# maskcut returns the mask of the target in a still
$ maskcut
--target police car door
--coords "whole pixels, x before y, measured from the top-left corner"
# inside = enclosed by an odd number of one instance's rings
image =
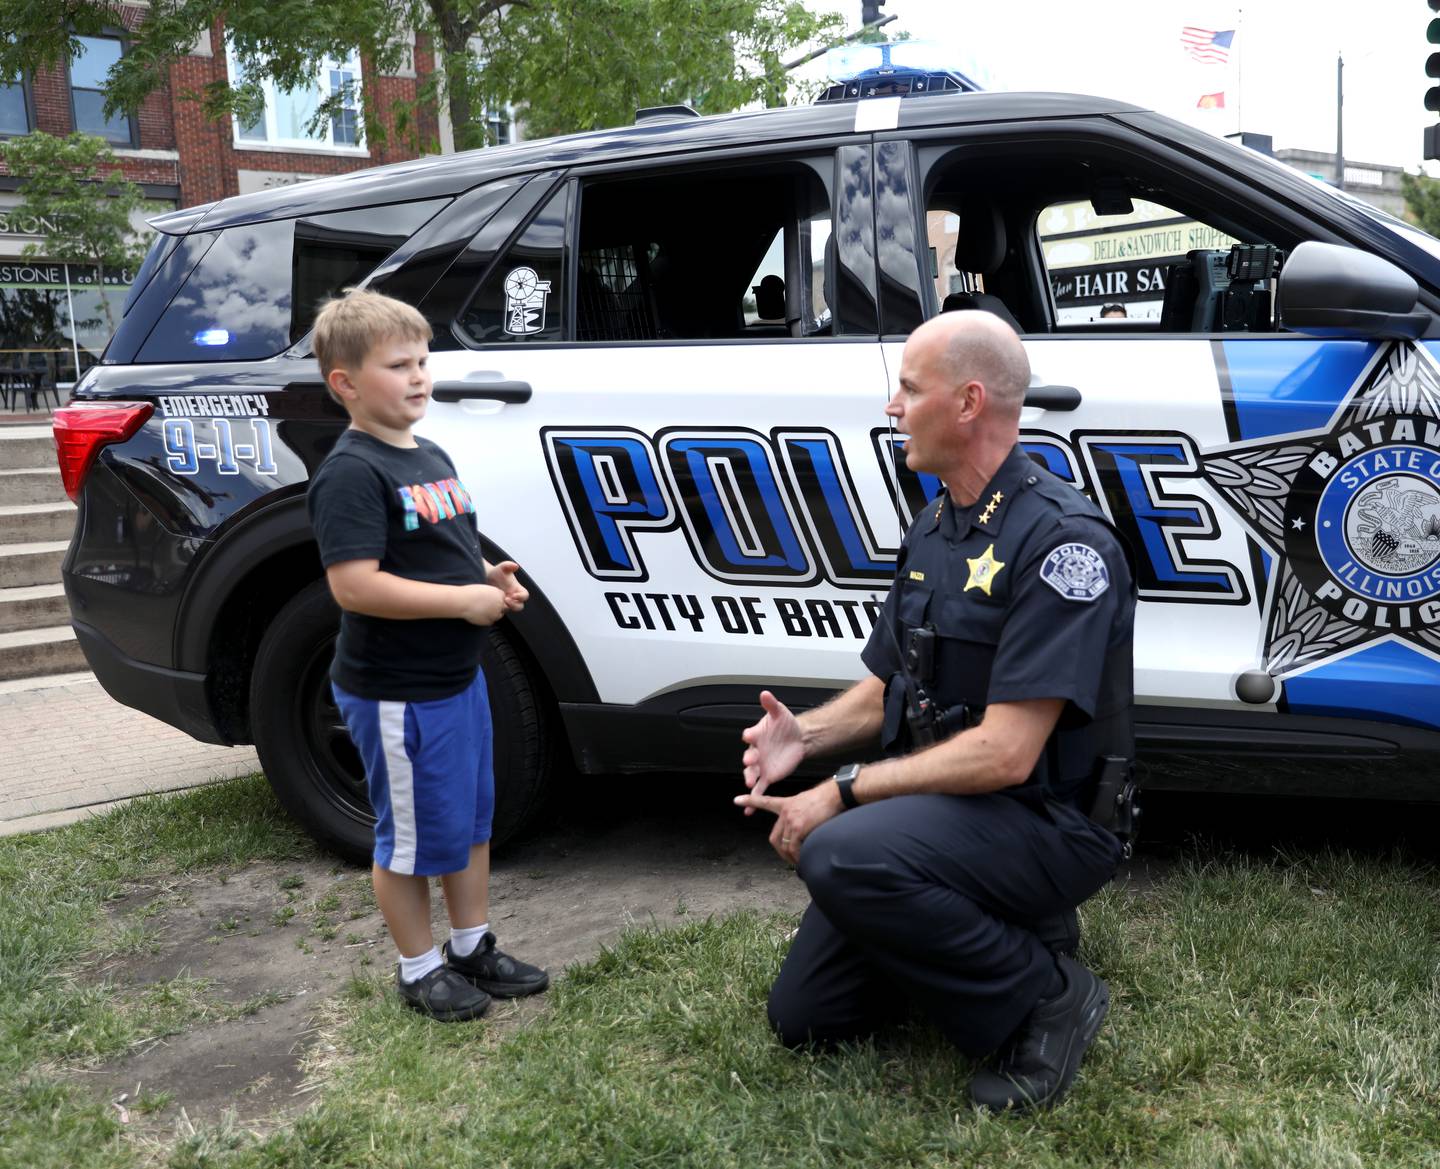
[[[638,704],[663,695],[672,708],[753,701],[757,683],[841,686],[855,679],[874,594],[887,588],[899,535],[873,430],[882,423],[887,389],[875,326],[869,183],[836,181],[837,171],[865,178],[869,144],[743,160],[673,163],[650,170],[586,170],[555,186],[525,219],[487,272],[456,306],[458,347],[432,354],[436,399],[421,430],[448,447],[476,504],[482,530],[502,553],[517,560],[564,623],[595,686],[591,702]],[[578,678],[550,677],[559,697],[585,697]]]
[[[910,222],[923,224],[933,262],[920,249],[909,259],[882,251],[882,324],[889,376],[897,374],[902,331],[944,306],[989,308],[1009,317],[1023,336],[1034,374],[1021,434],[1031,455],[1099,501],[1136,551],[1139,598],[1135,643],[1137,700],[1170,707],[1178,724],[1205,725],[1216,711],[1274,710],[1283,693],[1266,622],[1274,607],[1271,558],[1243,511],[1274,511],[1264,489],[1278,482],[1267,465],[1221,465],[1231,445],[1293,408],[1297,428],[1311,423],[1332,387],[1356,377],[1375,352],[1366,342],[1324,342],[1274,333],[1265,314],[1263,279],[1247,286],[1255,299],[1232,310],[1252,313],[1251,322],[1226,331],[1221,320],[1223,271],[1232,242],[1277,243],[1251,207],[1246,228],[1200,210],[1206,183],[1196,163],[1189,174],[1148,167],[1109,125],[1077,119],[1073,125],[1011,126],[960,137],[952,130],[900,130],[877,143],[877,207],[900,206],[887,189],[917,192]],[[1197,286],[1166,302],[1165,280],[1181,270]],[[1246,476],[1261,486],[1248,496],[1223,490]]]

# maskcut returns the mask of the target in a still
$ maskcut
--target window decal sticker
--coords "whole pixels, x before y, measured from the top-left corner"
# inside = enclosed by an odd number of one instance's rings
[[[521,336],[543,332],[545,325],[546,307],[552,281],[540,280],[534,268],[523,266],[514,269],[506,275],[503,286],[506,298],[504,330],[507,334]]]

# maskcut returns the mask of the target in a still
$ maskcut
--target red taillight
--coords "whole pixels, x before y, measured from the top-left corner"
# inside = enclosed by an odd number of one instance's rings
[[[86,475],[100,447],[109,443],[128,440],[153,414],[153,404],[137,402],[72,403],[54,411],[52,425],[64,490],[72,501],[77,502]]]

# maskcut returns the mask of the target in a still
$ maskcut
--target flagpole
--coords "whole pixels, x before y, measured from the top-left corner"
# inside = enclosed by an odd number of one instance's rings
[[[1237,80],[1236,105],[1237,133],[1243,132],[1243,66],[1245,47],[1243,35],[1243,8],[1237,7],[1236,38],[1238,42],[1236,56]]]
[[[1343,191],[1345,182],[1344,173],[1345,169],[1343,135],[1343,52],[1337,52],[1336,136],[1336,171],[1335,184],[1337,188]]]

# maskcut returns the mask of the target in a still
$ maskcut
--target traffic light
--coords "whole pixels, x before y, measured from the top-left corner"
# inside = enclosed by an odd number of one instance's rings
[[[862,25],[870,25],[881,19],[880,9],[884,6],[885,0],[863,0],[862,5]],[[1431,5],[1436,11],[1440,11],[1440,0],[1430,0]],[[1440,26],[1440,20],[1436,20],[1433,24]],[[1440,36],[1440,27],[1434,30]],[[1440,44],[1440,38],[1435,43]]]
[[[1426,60],[1426,76],[1433,79],[1440,79],[1440,52],[1432,50]],[[1432,112],[1440,113],[1440,84],[1427,90],[1425,97],[1425,108]],[[1440,17],[1435,17],[1429,21],[1427,29],[1427,42],[1432,46],[1440,46]],[[1432,12],[1440,12],[1440,0],[1427,0]]]
[[[1440,159],[1440,126],[1426,127],[1424,138],[1424,159]],[[1425,109],[1433,113],[1440,113],[1440,84],[1430,86],[1426,92],[1424,100]],[[1431,50],[1426,61],[1426,76],[1440,82],[1440,51]],[[1440,46],[1440,15],[1429,20],[1427,31],[1427,42],[1432,46]],[[1426,0],[1432,12],[1440,12],[1440,0]]]

